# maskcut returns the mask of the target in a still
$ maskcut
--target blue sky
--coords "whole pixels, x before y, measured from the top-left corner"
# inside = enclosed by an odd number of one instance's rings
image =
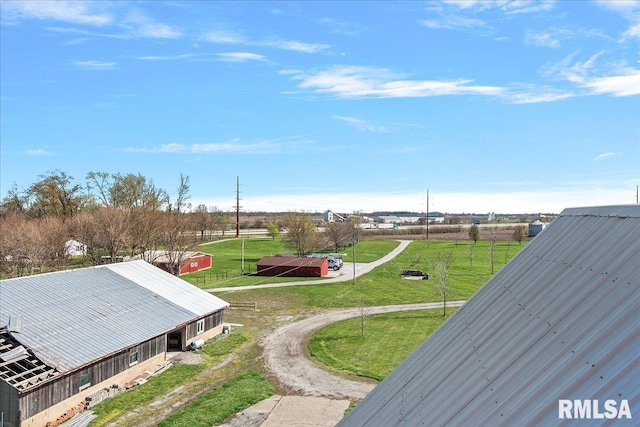
[[[24,189],[49,171],[62,170],[84,184],[87,172],[140,173],[174,195],[181,173],[191,179],[191,202],[230,211],[235,204],[236,176],[240,178],[241,204],[246,211],[323,211],[426,210],[429,189],[429,211],[518,213],[559,212],[566,207],[635,203],[640,174],[640,1],[594,2],[580,1],[323,2],[103,1],[1,1],[0,77],[1,109],[0,188],[3,198],[14,183]]]

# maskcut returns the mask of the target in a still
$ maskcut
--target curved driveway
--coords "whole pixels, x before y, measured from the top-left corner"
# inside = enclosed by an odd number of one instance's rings
[[[353,380],[328,372],[307,357],[306,344],[310,336],[320,328],[338,321],[360,316],[365,311],[367,315],[403,311],[440,308],[443,304],[439,302],[360,308],[329,312],[311,317],[280,327],[266,334],[260,341],[268,369],[275,374],[282,385],[296,394],[338,398],[361,399],[375,386],[376,382],[363,380]],[[385,256],[371,263],[355,263],[345,263],[337,277],[316,280],[208,289],[208,292],[223,292],[291,286],[304,286],[347,281],[364,274],[396,257],[412,242],[408,240],[400,240],[400,244]],[[446,304],[451,307],[463,305],[464,301],[453,301]]]
[[[315,285],[320,284],[342,282],[354,279],[354,271],[356,277],[367,273],[376,267],[389,261],[401,253],[412,242],[408,240],[400,240],[400,244],[385,256],[371,263],[356,263],[354,268],[354,264],[345,262],[343,266],[339,271],[339,276],[324,279],[312,280],[293,282],[275,283],[256,285],[229,287],[225,287],[205,289],[209,293],[222,292],[271,288],[293,286]]]
[[[317,315],[276,329],[264,337],[261,341],[268,369],[278,377],[279,381],[289,389],[295,392],[310,396],[319,396],[340,398],[361,399],[374,387],[376,383],[348,379],[331,373],[321,368],[307,357],[306,350],[306,342],[314,332],[327,325],[341,320],[361,316],[362,309],[356,308]],[[389,306],[369,307],[365,309],[367,315],[392,312],[440,308],[443,303],[422,303],[414,304]],[[466,301],[454,301],[446,303],[449,307],[460,306]]]

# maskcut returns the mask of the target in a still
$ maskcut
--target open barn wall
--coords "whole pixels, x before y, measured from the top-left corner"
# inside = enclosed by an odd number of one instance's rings
[[[20,415],[18,402],[19,396],[18,391],[13,387],[4,381],[0,380],[0,412],[2,413],[3,427],[18,427],[19,423]]]
[[[32,390],[22,393],[20,400],[20,410],[22,418],[26,420],[36,415],[46,417],[49,413],[54,414],[53,409],[59,404],[73,397],[73,402],[69,402],[69,407],[79,403],[88,395],[100,389],[105,388],[117,383],[116,378],[119,374],[126,373],[124,377],[119,378],[123,383],[139,374],[140,366],[146,367],[142,371],[164,361],[165,356],[166,340],[165,335],[161,335],[138,345],[122,350],[96,362],[73,371],[66,375],[52,379],[49,383],[38,386]],[[144,363],[151,360],[153,363]],[[137,352],[137,358],[133,356]]]

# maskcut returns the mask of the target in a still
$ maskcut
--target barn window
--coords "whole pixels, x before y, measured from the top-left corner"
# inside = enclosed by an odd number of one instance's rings
[[[129,367],[138,363],[138,352],[136,351],[129,354]]]
[[[79,391],[81,391],[91,386],[91,375],[92,374],[88,373],[86,374],[80,375],[79,382]]]
[[[205,328],[205,320],[203,319],[197,321],[197,334],[200,334],[204,332]]]

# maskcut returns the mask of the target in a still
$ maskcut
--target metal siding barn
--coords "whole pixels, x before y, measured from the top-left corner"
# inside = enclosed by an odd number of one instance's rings
[[[326,258],[322,258],[277,256],[268,256],[260,259],[257,264],[257,275],[266,276],[299,277],[322,277],[328,275],[328,262]]]
[[[0,390],[2,394],[0,401],[7,426],[18,425],[17,415],[37,425],[41,421],[31,421],[43,415],[50,406],[73,401],[76,406],[81,399],[78,379],[85,373],[92,372],[90,386],[96,388],[104,381],[107,387],[114,383],[110,376],[127,374],[145,363],[155,363],[167,350],[168,333],[178,334],[184,342],[194,337],[188,331],[200,320],[209,326],[199,336],[206,338],[222,331],[223,311],[230,304],[142,260],[93,267],[49,273],[0,281]],[[136,356],[132,363],[130,353]]]
[[[387,377],[340,422],[338,426],[433,426],[556,425],[573,421],[559,418],[559,400],[599,399],[601,413],[605,401],[612,398],[620,409],[624,399],[628,402],[633,419],[615,420],[614,425],[637,425],[640,409],[640,205],[567,209],[521,251],[464,305]],[[604,418],[572,422],[602,425],[612,421]]]

